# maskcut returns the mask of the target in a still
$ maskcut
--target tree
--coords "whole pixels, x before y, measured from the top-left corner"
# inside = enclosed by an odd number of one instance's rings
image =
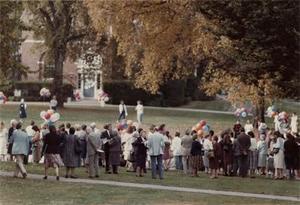
[[[249,100],[255,105],[258,117],[264,122],[265,104],[277,98],[281,98],[291,94],[291,90],[299,85],[299,65],[299,2],[291,0],[285,1],[262,1],[204,1],[195,3],[196,10],[202,14],[215,25],[214,29],[210,29],[218,39],[213,53],[213,59],[205,76],[207,82],[204,88],[209,94],[215,94],[221,90],[226,91],[229,95],[229,99],[233,102]]]
[[[30,27],[34,32],[35,37],[45,41],[44,46],[46,50],[48,58],[52,59],[54,63],[53,82],[53,87],[54,93],[57,97],[59,106],[63,106],[62,85],[63,87],[63,74],[64,62],[68,56],[72,56],[76,58],[83,50],[90,46],[91,42],[91,36],[94,40],[97,38],[94,34],[93,30],[90,26],[89,19],[86,8],[80,0],[69,1],[63,0],[49,0],[45,1],[34,1],[26,2],[26,7],[29,12],[29,21]]]
[[[210,23],[204,19],[200,13],[194,12],[194,6],[193,1],[184,0],[180,1],[168,1],[164,0],[142,1],[138,0],[124,1],[103,1],[85,0],[94,27],[97,32],[101,32],[106,31],[117,39],[118,43],[118,52],[124,57],[126,66],[125,72],[130,79],[134,80],[136,86],[155,93],[165,84],[170,80],[183,79],[193,74],[197,64],[199,62],[206,58],[206,54],[211,48],[213,39],[211,38],[210,33],[203,29],[203,25]]]
[[[13,80],[21,76],[26,74],[27,68],[20,63],[20,59],[19,50],[21,43],[23,40],[21,37],[21,30],[25,28],[20,18],[23,10],[22,2],[12,1],[1,1],[0,4],[0,86],[1,90],[8,90],[13,85]]]

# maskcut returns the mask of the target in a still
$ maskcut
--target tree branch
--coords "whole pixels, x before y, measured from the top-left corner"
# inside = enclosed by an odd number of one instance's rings
[[[82,33],[78,34],[75,34],[68,37],[66,41],[68,42],[80,39],[87,35],[87,33]]]
[[[49,13],[42,8],[39,8],[39,10],[42,15],[46,20],[47,23],[50,27],[53,32],[54,30],[54,26],[53,21],[52,21],[50,16]]]

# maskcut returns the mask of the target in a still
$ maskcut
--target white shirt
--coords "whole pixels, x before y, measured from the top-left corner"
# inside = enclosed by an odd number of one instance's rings
[[[255,138],[250,138],[251,144],[249,148],[250,151],[255,151],[257,148],[257,143]]]
[[[124,110],[125,112],[126,117],[128,115],[126,105],[125,104],[121,105],[123,104],[119,104],[119,111],[120,115]]]
[[[26,130],[25,130],[29,137],[30,135],[31,137],[34,136],[35,132],[32,128],[32,126],[30,125],[26,127]]]
[[[297,133],[297,128],[298,122],[297,124],[298,116],[297,115],[293,115],[291,118],[291,129],[293,133]]]
[[[203,146],[204,150],[208,151],[209,150],[213,150],[212,140],[211,142],[209,139],[205,139],[203,143]]]
[[[174,156],[180,156],[182,155],[181,148],[181,139],[179,137],[175,137],[172,141],[171,145],[171,149],[173,152]]]
[[[143,105],[139,104],[138,104],[135,109],[137,112],[137,114],[143,114],[144,113],[144,109]]]
[[[248,132],[253,131],[253,129],[254,129],[252,124],[248,123],[250,124],[245,124],[244,128],[245,130],[246,135]]]

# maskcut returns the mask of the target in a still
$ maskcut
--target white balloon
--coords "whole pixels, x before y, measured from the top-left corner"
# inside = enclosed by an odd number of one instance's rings
[[[60,114],[59,113],[55,113],[51,115],[50,120],[51,122],[55,122],[59,120],[60,118]]]
[[[48,113],[45,111],[41,111],[40,116],[41,118],[45,120],[45,115]]]

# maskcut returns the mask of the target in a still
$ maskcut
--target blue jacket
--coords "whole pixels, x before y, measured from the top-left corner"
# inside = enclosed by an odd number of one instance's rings
[[[163,135],[157,132],[154,133],[149,135],[148,140],[149,155],[152,156],[157,156],[163,154],[163,150],[165,145],[164,143],[164,139]]]
[[[20,130],[15,130],[12,135],[13,146],[12,149],[12,155],[18,155],[20,154],[27,155],[29,154],[30,144],[30,140],[28,135],[23,131],[19,129]]]

